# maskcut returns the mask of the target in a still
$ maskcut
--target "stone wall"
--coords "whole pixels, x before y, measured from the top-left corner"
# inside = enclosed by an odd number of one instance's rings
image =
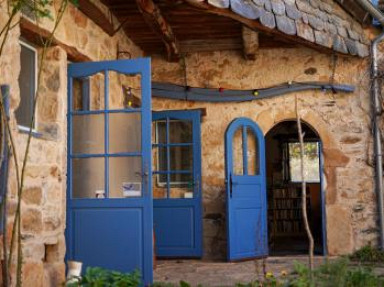
[[[377,238],[376,225],[375,195],[373,191],[373,173],[371,157],[372,150],[369,119],[368,78],[368,62],[355,58],[340,58],[335,62],[333,57],[302,48],[294,49],[260,50],[256,61],[245,61],[240,53],[232,52],[198,53],[185,56],[187,80],[184,76],[183,64],[169,63],[158,57],[153,58],[153,80],[181,84],[200,87],[217,87],[243,89],[262,88],[290,81],[327,81],[334,76],[335,82],[346,83],[356,85],[357,89],[353,94],[335,94],[309,91],[297,94],[303,119],[315,128],[322,138],[324,150],[327,203],[327,240],[330,255],[347,253],[369,242],[375,243]],[[43,72],[41,97],[38,106],[37,135],[32,141],[27,170],[26,186],[22,202],[22,227],[24,258],[24,286],[57,286],[64,280],[66,165],[66,142],[67,54],[59,47],[51,47],[48,52],[46,66]],[[202,121],[202,169],[204,220],[204,239],[205,257],[223,258],[226,246],[225,229],[224,148],[224,132],[229,123],[236,117],[245,116],[257,122],[265,133],[282,120],[294,118],[295,93],[270,99],[246,103],[214,104],[153,99],[154,110],[206,108],[207,114]],[[74,46],[80,51],[94,60],[116,59],[117,45],[123,50],[131,52],[133,58],[141,56],[141,52],[121,31],[111,38],[72,5],[70,5],[56,34],[57,39],[70,46]],[[0,61],[0,84],[11,84],[11,121],[19,156],[23,153],[27,136],[19,132],[14,114],[20,101],[18,83],[20,68],[19,28],[15,27],[12,31]],[[16,194],[15,169],[11,163],[9,208],[11,217],[15,210]],[[4,25],[6,12],[3,1],[0,7],[0,25]],[[45,28],[52,29],[52,22],[46,19],[42,24]]]
[[[373,185],[372,150],[369,113],[369,71],[368,61],[355,58],[336,58],[303,48],[297,49],[282,49],[260,50],[255,61],[246,61],[239,52],[217,52],[192,54],[185,57],[186,73],[182,65],[167,63],[160,58],[153,58],[153,80],[197,87],[237,89],[253,89],[264,88],[292,81],[318,81],[327,82],[334,78],[335,83],[351,84],[357,87],[353,94],[312,91],[295,93],[264,100],[242,103],[204,103],[158,99],[153,100],[153,110],[206,108],[207,115],[203,117],[201,126],[202,146],[202,186],[204,218],[204,242],[205,258],[221,258],[225,257],[226,240],[224,166],[224,135],[229,122],[238,117],[248,117],[255,121],[265,133],[281,121],[295,119],[295,99],[297,95],[301,117],[319,133],[323,144],[324,170],[326,182],[326,210],[328,251],[330,255],[345,254],[371,242],[377,244],[376,206]]]
[[[64,235],[66,214],[66,141],[67,85],[67,56],[65,51],[57,46],[48,49],[46,60],[42,75],[40,96],[37,111],[37,133],[32,139],[25,179],[25,188],[22,198],[22,240],[24,256],[23,277],[23,286],[58,286],[64,281],[65,273],[64,257],[65,253],[65,239]],[[143,53],[125,35],[121,30],[113,38],[104,33],[102,29],[94,23],[70,3],[55,35],[57,39],[69,46],[75,47],[82,53],[94,60],[116,60],[118,45],[121,50],[130,52],[133,58],[140,57]],[[22,161],[26,143],[27,135],[18,130],[14,113],[20,101],[18,83],[18,77],[20,70],[20,54],[19,41],[20,29],[17,25],[11,32],[3,54],[0,59],[0,84],[9,84],[11,88],[11,114],[12,132],[15,138],[20,162]],[[9,183],[9,201],[8,206],[11,223],[16,207],[17,195],[14,165],[11,163]],[[6,19],[5,2],[1,2],[0,7],[0,25],[4,25]],[[39,25],[47,30],[52,29],[53,20],[44,20]],[[97,0],[96,4],[106,11]],[[42,47],[36,47],[41,54]],[[12,224],[8,224],[9,231]],[[54,6],[59,2],[54,1]]]

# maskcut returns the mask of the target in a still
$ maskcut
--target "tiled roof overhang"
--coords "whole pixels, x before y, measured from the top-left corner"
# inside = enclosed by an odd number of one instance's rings
[[[339,6],[339,4],[332,0],[183,0],[199,8],[207,9],[209,7],[225,10],[247,20],[244,24],[250,23],[249,20],[258,21],[262,27],[272,32],[279,32],[286,35],[298,37],[302,39],[304,44],[321,46],[327,49],[331,49],[338,53],[343,54],[364,57],[369,56],[369,41],[365,35],[361,24]]]

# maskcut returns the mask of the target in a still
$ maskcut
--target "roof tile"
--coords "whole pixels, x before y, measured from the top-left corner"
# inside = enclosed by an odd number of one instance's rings
[[[276,27],[276,23],[274,14],[271,12],[266,11],[261,15],[260,20],[261,24],[267,27],[272,29]]]
[[[369,53],[369,46],[370,42],[365,35],[361,24],[354,19],[333,0],[204,0],[216,7],[231,9],[235,13],[245,18],[258,21],[264,26],[272,30],[276,29],[288,35],[295,35],[305,40],[334,50],[341,53],[355,55],[365,58]]]
[[[261,16],[262,12],[262,11],[259,6],[256,5],[252,2],[248,0],[231,0],[230,3],[231,9],[236,13],[244,17],[245,18],[254,20],[259,18]]]
[[[296,26],[294,20],[291,19],[285,16],[280,16],[276,15],[276,21],[278,30],[279,30],[284,33],[290,35],[295,35],[296,33]]]
[[[300,18],[301,18],[301,14],[299,10],[297,9],[296,5],[292,5],[286,4],[285,7],[286,13],[289,18],[296,20]]]
[[[272,6],[272,10],[275,15],[285,15],[285,6],[283,1],[281,0],[272,0],[271,2]]]

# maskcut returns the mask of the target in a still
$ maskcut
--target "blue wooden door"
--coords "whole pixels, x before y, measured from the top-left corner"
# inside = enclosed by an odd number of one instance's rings
[[[227,234],[228,244],[227,253],[228,261],[267,256],[268,252],[267,231],[267,212],[266,189],[265,154],[264,137],[262,132],[258,126],[251,120],[246,118],[238,118],[231,122],[227,129],[225,137],[226,167],[227,220]]]
[[[153,175],[154,219],[156,255],[160,257],[202,257],[202,224],[200,167],[201,163],[200,130],[200,111],[195,109],[190,111],[166,111],[153,113],[154,129],[153,159],[154,169]]]
[[[124,272],[140,271],[146,285],[152,283],[153,255],[153,224],[151,182],[151,111],[151,100],[150,59],[138,59],[136,60],[127,60],[70,64],[68,68],[68,161],[67,230],[66,228],[67,260],[83,261],[83,273],[88,266],[96,266]]]

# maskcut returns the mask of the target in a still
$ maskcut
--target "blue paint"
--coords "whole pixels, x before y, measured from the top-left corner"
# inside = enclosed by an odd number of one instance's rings
[[[372,24],[376,26],[380,26],[382,24],[375,18],[373,18],[372,23]],[[373,5],[377,7],[379,6],[379,0],[371,0],[372,5]]]
[[[266,187],[265,156],[265,146],[263,134],[258,125],[248,118],[238,118],[231,122],[226,131],[225,138],[226,187],[227,201],[227,257],[229,261],[259,257],[263,257],[268,255],[267,228],[267,210]],[[248,144],[247,140],[243,141],[243,168],[244,173],[240,175],[234,174],[233,140],[235,133],[238,129],[242,129],[242,139],[246,138],[244,130],[249,131],[255,136],[258,148],[256,158],[259,165],[259,171],[257,175],[248,174],[247,170],[248,154]]]
[[[131,272],[137,269],[141,271],[145,285],[151,284],[153,280],[153,207],[151,190],[152,186],[151,169],[151,74],[150,59],[129,60],[77,63],[68,65],[68,126],[67,215],[67,225],[66,234],[67,250],[66,259],[83,261],[85,266],[99,266],[124,272]],[[142,196],[135,198],[113,198],[97,199],[93,198],[77,199],[72,197],[72,169],[73,165],[72,158],[105,158],[105,185],[106,195],[109,195],[109,159],[113,157],[138,157],[142,158]],[[109,153],[109,113],[141,113],[141,151],[132,152]],[[85,117],[94,114],[104,114],[105,149],[102,154],[73,154],[73,115],[80,115]],[[133,75],[141,74],[142,102],[142,109],[119,109],[109,110],[109,71],[115,71],[120,73]],[[104,110],[98,111],[73,111],[73,79],[87,77],[99,72],[105,73],[105,89]]]
[[[322,144],[320,141],[318,144],[319,160],[320,169],[319,167],[320,176],[320,181],[321,197],[321,201],[322,221],[322,239],[323,255],[327,255],[328,251],[327,250],[327,239],[326,218],[326,194],[324,176],[324,159],[322,151]]]
[[[172,84],[158,83],[154,82],[153,85],[152,95],[155,97],[166,98],[180,100],[210,102],[241,102],[257,100],[269,98],[294,92],[309,90],[315,90],[350,93],[354,92],[355,87],[351,85],[335,85],[330,83],[314,82],[295,82],[269,88],[248,90],[233,90],[223,89],[225,90],[198,88],[190,87],[187,89],[185,87]]]
[[[202,243],[202,228],[201,187],[201,151],[200,110],[193,110],[189,111],[175,111],[153,112],[153,121],[166,121],[166,143],[157,144],[153,144],[154,148],[160,147],[167,148],[167,171],[154,171],[154,174],[167,174],[167,198],[161,199],[154,199],[154,221],[156,245],[156,255],[160,257],[201,257],[203,252]],[[194,185],[194,198],[170,198],[169,193],[171,174],[192,174]],[[170,158],[170,147],[175,147],[178,146],[193,146],[193,170],[170,170],[171,165]],[[170,143],[169,132],[170,120],[175,120],[190,121],[192,125],[193,142],[187,143]]]
[[[0,222],[0,234],[3,234],[4,230],[5,223],[6,217],[6,207],[3,203],[5,196],[7,196],[8,183],[9,169],[9,163],[10,151],[7,138],[6,126],[1,126],[2,130],[0,130],[2,143],[0,144],[3,148],[1,156],[2,159],[0,167],[0,204],[2,204],[2,214],[0,214],[1,219]],[[5,113],[5,117],[9,120],[9,114],[10,100],[9,95],[10,85],[0,85],[1,92],[0,96],[2,96],[3,104],[3,108]],[[1,111],[0,116],[1,118]]]

